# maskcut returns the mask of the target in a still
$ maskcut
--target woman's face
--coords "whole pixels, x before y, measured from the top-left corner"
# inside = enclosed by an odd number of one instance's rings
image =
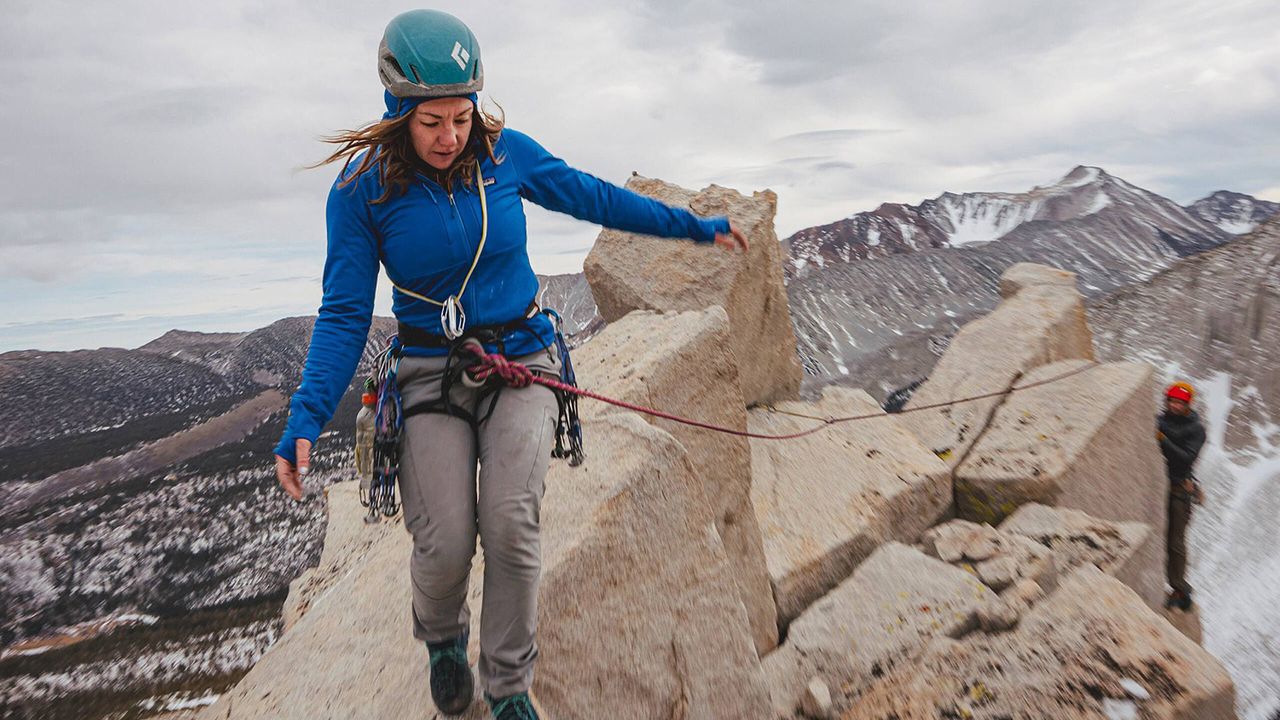
[[[473,106],[468,97],[442,98],[425,101],[417,106],[409,123],[409,129],[412,145],[418,156],[431,167],[440,170],[447,170],[465,148],[471,130]]]

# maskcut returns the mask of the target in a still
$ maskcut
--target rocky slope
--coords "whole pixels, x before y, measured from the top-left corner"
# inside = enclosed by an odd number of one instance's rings
[[[324,506],[316,496],[300,504],[283,502],[274,482],[269,453],[285,421],[285,393],[297,384],[312,322],[298,317],[246,334],[171,333],[137,350],[9,353],[0,357],[0,427],[12,428],[0,445],[0,623],[0,708],[34,717],[92,717],[187,688],[226,684],[245,670],[275,636],[279,604],[290,581],[319,556]],[[350,454],[345,442],[320,443],[316,487],[343,477]],[[358,399],[349,395],[328,432],[348,437]],[[208,618],[184,640],[184,619],[195,613]],[[161,656],[182,669],[155,675],[154,658]],[[389,329],[384,319],[371,332],[369,353]]]
[[[633,718],[1089,718],[1137,717],[1212,720],[1236,717],[1232,682],[1220,663],[1150,607],[1150,581],[1163,573],[1159,556],[1145,551],[1160,534],[1149,506],[1126,474],[1103,473],[1115,457],[1160,462],[1147,425],[1130,418],[1154,414],[1156,387],[1151,367],[1136,363],[1071,364],[1070,372],[1087,373],[1096,413],[1054,414],[1053,354],[1019,354],[1020,371],[992,379],[998,400],[976,420],[925,407],[897,416],[870,412],[876,428],[830,427],[795,445],[754,438],[744,448],[698,430],[604,408],[592,417],[587,461],[578,467],[553,462],[544,503],[539,665],[534,687],[548,717]],[[403,562],[411,542],[403,532],[380,535],[356,556],[358,510],[347,491],[334,493],[326,564],[296,590],[304,614],[243,680],[200,717],[392,717],[428,715],[423,651],[403,625],[409,597]],[[682,412],[714,414],[730,425],[785,432],[787,423],[868,412],[869,396],[835,387],[814,403],[798,400],[787,377],[751,390],[782,404],[746,412],[745,369],[735,362],[704,362],[708,337],[723,349],[749,337],[768,354],[795,347],[766,333],[777,307],[652,307],[688,301],[676,293],[661,299],[630,294],[645,305],[606,327],[576,357],[584,384]],[[998,310],[1010,319],[988,325],[992,342],[954,344],[943,361],[981,376],[1010,346],[1070,348],[1078,327],[1052,320],[1081,307],[1069,278],[1034,268],[1011,280]],[[977,522],[947,521],[960,480],[1003,458],[1010,442],[1025,453],[1000,478],[1012,491],[965,507],[993,512]],[[596,257],[595,294],[625,306],[628,254],[604,251]],[[731,259],[715,280],[720,299],[743,276],[769,277],[758,256]],[[769,200],[714,188],[686,196],[688,203],[739,203],[770,216]],[[934,433],[977,439],[973,453],[937,453]],[[758,633],[763,599],[776,600],[776,647]],[[945,373],[929,380],[933,393],[954,397],[960,389]],[[749,483],[751,523],[739,515],[743,483]],[[483,595],[479,562],[472,573],[471,602]],[[1099,489],[1127,502],[1096,504]],[[907,418],[929,415],[926,436]],[[745,473],[718,471],[745,458]],[[645,365],[651,354],[666,357],[666,365]],[[483,717],[479,701],[465,717]],[[749,579],[767,577],[763,591]]]

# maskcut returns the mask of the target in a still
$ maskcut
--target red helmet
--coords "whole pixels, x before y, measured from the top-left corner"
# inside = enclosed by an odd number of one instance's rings
[[[1192,401],[1194,394],[1194,390],[1192,386],[1185,382],[1177,382],[1168,387],[1166,394],[1166,398],[1181,400],[1188,403]]]

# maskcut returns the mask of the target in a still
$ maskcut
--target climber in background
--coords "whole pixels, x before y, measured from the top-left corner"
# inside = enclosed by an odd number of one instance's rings
[[[1167,529],[1167,578],[1172,590],[1166,601],[1166,607],[1189,611],[1192,605],[1192,589],[1185,577],[1187,563],[1186,532],[1191,515],[1193,503],[1198,504],[1202,501],[1202,493],[1192,471],[1206,438],[1206,431],[1198,415],[1191,407],[1195,391],[1189,383],[1176,382],[1167,389],[1165,410],[1157,419],[1158,424],[1157,437],[1165,460],[1170,483],[1169,510]]]

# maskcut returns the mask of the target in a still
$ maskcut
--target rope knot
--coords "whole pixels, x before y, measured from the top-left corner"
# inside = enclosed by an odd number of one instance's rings
[[[518,389],[528,387],[534,383],[534,373],[523,364],[511,361],[501,354],[490,354],[485,351],[478,341],[470,340],[463,346],[475,356],[477,363],[466,371],[476,381],[482,383],[494,376],[498,377],[508,386]]]

